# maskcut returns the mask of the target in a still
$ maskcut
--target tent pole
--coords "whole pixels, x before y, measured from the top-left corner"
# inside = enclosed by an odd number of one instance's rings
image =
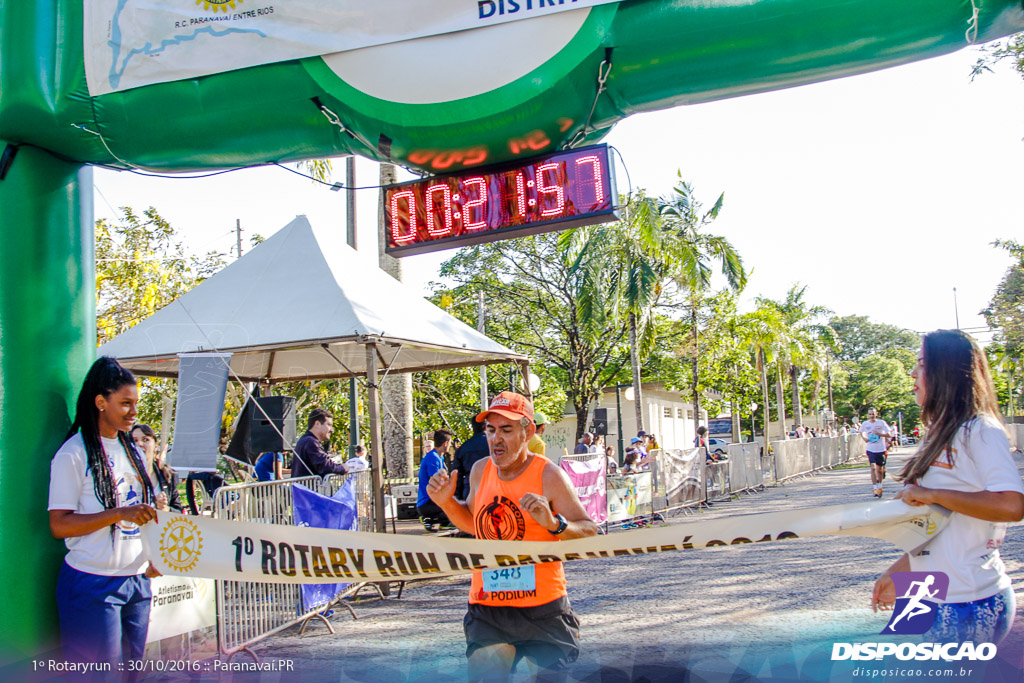
[[[375,514],[374,528],[377,533],[386,533],[383,487],[383,468],[384,454],[381,433],[378,375],[378,362],[375,343],[367,343],[366,348],[368,404],[370,427],[371,451],[373,457],[371,473]]]
[[[520,361],[520,370],[522,377],[523,393],[528,399],[533,400],[532,392],[529,383],[529,360]]]

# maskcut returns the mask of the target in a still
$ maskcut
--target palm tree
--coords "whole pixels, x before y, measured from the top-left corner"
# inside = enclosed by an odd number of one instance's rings
[[[678,172],[680,179],[669,197],[661,200],[658,207],[663,226],[662,242],[667,248],[663,256],[672,278],[688,291],[694,351],[692,360],[694,420],[694,431],[699,427],[699,397],[698,374],[699,343],[697,321],[697,308],[701,294],[709,289],[716,261],[730,288],[738,292],[746,286],[747,276],[742,259],[726,237],[707,233],[703,230],[718,217],[724,201],[724,192],[720,195],[711,209],[701,214],[702,204],[695,198],[692,186],[683,180]]]
[[[643,429],[641,382],[641,361],[654,347],[654,313],[664,290],[667,266],[660,256],[665,248],[659,217],[653,203],[641,191],[628,207],[624,219],[616,223],[585,227],[563,233],[559,242],[571,260],[570,271],[581,283],[578,315],[588,328],[604,329],[608,321],[625,315],[628,329],[637,428]]]
[[[741,317],[742,328],[745,332],[746,340],[753,352],[754,360],[760,379],[763,404],[763,431],[766,453],[770,439],[770,405],[768,397],[768,384],[767,377],[769,365],[776,362],[788,342],[787,330],[781,313],[773,307],[759,307],[758,309]],[[780,413],[779,417],[783,430],[782,438],[785,438],[784,414]]]
[[[782,302],[761,298],[755,299],[760,307],[773,308],[779,312],[786,327],[789,340],[787,347],[782,355],[784,368],[780,365],[777,389],[781,412],[782,376],[783,368],[790,379],[795,424],[802,424],[802,410],[800,390],[800,370],[811,370],[812,376],[819,375],[826,365],[826,353],[827,349],[837,350],[838,340],[836,333],[829,325],[817,321],[830,315],[832,311],[822,306],[810,306],[804,299],[807,287],[794,283]]]

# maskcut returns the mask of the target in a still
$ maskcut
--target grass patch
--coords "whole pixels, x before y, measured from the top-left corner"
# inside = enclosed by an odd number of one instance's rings
[[[834,470],[865,469],[870,468],[870,463],[864,462],[862,463],[846,463],[837,465],[832,469]]]

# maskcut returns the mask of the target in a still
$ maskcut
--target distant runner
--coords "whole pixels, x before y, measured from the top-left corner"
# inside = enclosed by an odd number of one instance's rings
[[[475,463],[470,476],[470,494],[465,504],[453,497],[457,480],[443,469],[431,477],[426,492],[456,526],[480,539],[550,541],[596,536],[598,526],[589,518],[565,472],[544,457],[530,452],[526,445],[535,432],[533,404],[522,395],[502,391],[475,420],[485,422],[490,457]],[[579,622],[569,603],[562,563],[556,562],[473,573],[467,614],[464,620],[470,680],[506,680],[519,660],[525,657],[549,674],[564,672],[579,656]]]
[[[885,476],[886,456],[888,449],[890,431],[886,421],[878,419],[876,408],[870,408],[868,412],[869,420],[861,424],[859,431],[862,439],[866,442],[866,450],[871,469],[871,478],[874,491],[874,497],[881,498],[883,494],[882,487],[882,482]]]

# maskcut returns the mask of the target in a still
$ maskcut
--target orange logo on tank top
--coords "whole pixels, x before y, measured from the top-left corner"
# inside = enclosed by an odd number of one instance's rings
[[[493,501],[481,507],[475,519],[475,534],[478,539],[495,540],[523,540],[526,529],[525,519],[520,509],[510,500],[503,496],[494,496]]]

